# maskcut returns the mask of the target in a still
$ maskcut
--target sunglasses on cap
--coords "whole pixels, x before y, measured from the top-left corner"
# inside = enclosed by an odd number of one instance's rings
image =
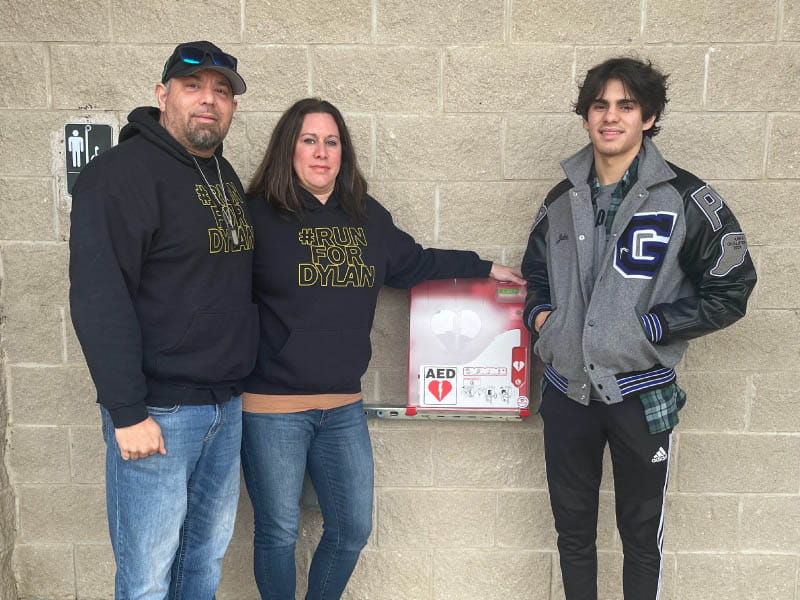
[[[200,64],[204,61],[206,56],[210,57],[214,65],[228,68],[235,71],[237,67],[237,59],[231,55],[223,52],[210,51],[194,46],[189,45],[183,46],[179,49],[179,57],[183,62],[191,64]]]

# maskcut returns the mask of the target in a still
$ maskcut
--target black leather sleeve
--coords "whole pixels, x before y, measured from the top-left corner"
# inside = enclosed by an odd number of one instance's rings
[[[531,331],[535,314],[543,310],[550,310],[551,300],[547,261],[548,207],[571,186],[569,182],[565,180],[551,190],[540,208],[530,233],[526,250],[523,259],[521,269],[527,284],[527,293],[523,317],[523,321]]]
[[[686,236],[679,254],[681,268],[695,287],[695,295],[681,298],[673,302],[656,305],[650,311],[658,316],[664,331],[660,343],[667,343],[671,339],[691,339],[726,327],[745,315],[748,298],[756,283],[757,277],[744,234],[732,211],[717,192],[693,175],[670,164],[678,176],[670,182],[683,196],[686,224]]]

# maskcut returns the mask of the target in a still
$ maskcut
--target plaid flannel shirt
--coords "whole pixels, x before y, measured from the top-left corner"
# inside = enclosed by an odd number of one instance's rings
[[[642,404],[646,421],[651,434],[659,433],[674,428],[678,423],[678,412],[686,402],[686,394],[675,382],[665,387],[648,390],[639,394],[640,400]]]
[[[607,243],[611,234],[611,230],[618,208],[625,196],[637,180],[638,174],[639,154],[634,159],[613,191],[611,202],[608,209],[605,222],[606,236]],[[593,205],[596,213],[596,199],[601,186],[593,163],[589,177],[589,182],[591,190],[591,196]]]

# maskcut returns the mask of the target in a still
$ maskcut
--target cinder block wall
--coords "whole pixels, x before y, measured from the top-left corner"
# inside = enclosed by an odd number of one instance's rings
[[[63,125],[87,120],[120,126],[131,107],[153,103],[152,88],[174,43],[207,37],[237,55],[249,86],[224,147],[245,182],[255,170],[279,113],[295,99],[314,93],[345,110],[371,190],[423,244],[476,249],[490,259],[518,264],[532,220],[547,188],[561,177],[558,162],[586,142],[578,117],[569,112],[578,79],[590,65],[608,56],[633,53],[652,59],[673,75],[669,111],[657,141],[667,157],[712,182],[735,209],[748,235],[761,278],[747,317],[731,329],[693,343],[679,373],[690,398],[678,430],[667,504],[665,600],[800,600],[800,295],[798,229],[800,225],[800,0],[557,0],[239,0],[144,0],[0,0],[0,241],[4,404],[0,409],[0,443],[8,442],[4,469],[0,467],[0,590],[3,598],[35,598],[112,598],[112,568],[104,511],[102,444],[94,392],[70,323],[67,296],[69,205],[63,182]],[[479,600],[558,599],[562,596],[545,483],[540,421],[534,416],[524,423],[376,422],[372,427],[377,482],[374,532],[347,593],[349,599]],[[373,334],[374,356],[363,385],[369,402],[383,405],[404,403],[407,318],[407,293],[383,292]],[[244,497],[218,598],[244,600],[257,597],[250,572],[251,508]],[[605,480],[598,538],[602,599],[620,599],[621,553],[614,527],[610,471]],[[320,529],[319,514],[306,511],[298,553],[302,572]]]

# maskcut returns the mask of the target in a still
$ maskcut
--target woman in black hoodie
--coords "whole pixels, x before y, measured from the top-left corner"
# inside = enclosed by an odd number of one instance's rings
[[[340,598],[372,527],[373,459],[363,408],[360,381],[371,355],[370,335],[379,289],[383,284],[404,289],[431,278],[490,277],[522,283],[518,271],[480,259],[473,251],[425,249],[393,224],[390,213],[367,193],[367,183],[359,169],[349,132],[339,111],[327,101],[310,98],[298,101],[285,112],[274,129],[265,156],[247,191],[255,234],[254,291],[260,314],[260,345],[255,369],[246,382],[243,403],[243,469],[255,516],[255,576],[262,598],[295,600],[295,550],[300,512],[299,504],[304,473],[308,469],[323,515],[325,529],[310,566],[307,600]]]

